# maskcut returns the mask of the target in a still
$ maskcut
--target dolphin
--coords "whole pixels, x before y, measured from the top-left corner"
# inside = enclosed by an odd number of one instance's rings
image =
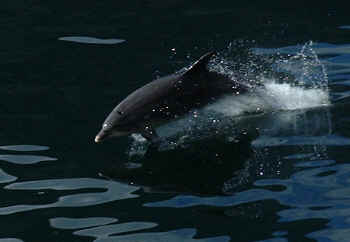
[[[111,137],[128,135],[132,133],[139,133],[145,138],[153,143],[160,139],[154,128],[158,126],[172,120],[176,119],[193,110],[203,107],[208,104],[213,102],[225,94],[232,94],[237,95],[247,91],[249,87],[223,74],[211,71],[207,67],[208,63],[215,54],[215,52],[209,52],[201,57],[188,68],[184,68],[178,72],[155,80],[134,91],[118,104],[107,117],[103,123],[102,128],[96,136],[94,141],[97,143]]]

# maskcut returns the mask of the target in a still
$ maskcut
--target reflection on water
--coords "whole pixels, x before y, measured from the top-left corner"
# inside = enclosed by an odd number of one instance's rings
[[[278,146],[301,145],[316,145],[320,144],[322,145],[337,146],[350,145],[350,140],[349,138],[341,137],[334,135],[328,135],[326,136],[319,136],[315,137],[305,136],[296,136],[282,137],[284,136],[278,137],[266,137],[262,136],[253,142],[254,147],[255,146],[260,146],[264,147],[269,146]]]
[[[68,37],[63,37],[57,38],[60,40],[72,42],[82,43],[91,44],[102,44],[106,45],[115,44],[121,43],[126,41],[122,39],[104,39],[92,37],[80,36],[66,36]]]
[[[284,238],[275,238],[271,239],[258,241],[261,242],[287,242],[288,240]]]
[[[153,223],[139,222],[132,222],[128,223],[122,223],[110,225],[101,226],[93,228],[86,229],[80,230],[74,232],[75,235],[88,236],[94,237],[98,239],[95,241],[113,241],[113,239],[117,239],[119,237],[117,236],[110,236],[113,235],[129,232],[133,232],[146,229],[152,228],[157,226],[158,225]]]
[[[100,217],[79,218],[66,218],[61,217],[57,218],[54,218],[50,219],[50,225],[53,227],[60,229],[78,229],[97,226],[100,226],[108,224],[117,222],[118,220],[114,218]]]
[[[0,239],[0,242],[22,242],[24,241],[14,238],[2,238],[4,239]]]
[[[14,181],[18,178],[11,175],[8,174],[1,169],[0,170],[0,183],[6,183]]]
[[[138,233],[129,235],[125,235],[105,237],[100,237],[94,241],[102,242],[123,241],[138,242],[147,241],[151,242],[162,241],[176,242],[180,241],[189,242],[201,241],[206,242],[227,242],[231,239],[227,236],[216,237],[206,238],[201,239],[193,238],[196,234],[196,229],[181,229],[177,230],[165,232],[158,232]],[[138,228],[139,225],[136,224],[134,228]],[[118,233],[118,229],[116,232]]]
[[[77,192],[76,194],[57,197],[58,202],[40,205],[16,205],[0,208],[0,214],[4,215],[44,208],[55,207],[79,207],[88,206],[106,203],[113,201],[137,197],[138,196],[131,193],[139,189],[138,187],[121,184],[117,182],[99,179],[85,178],[73,178],[69,179],[57,179],[23,182],[13,183],[4,187],[5,189],[12,190],[68,190],[91,189],[101,189],[106,191],[90,193],[92,192],[83,193]]]
[[[4,150],[15,151],[40,151],[47,150],[50,148],[46,146],[30,145],[9,145],[7,146],[0,146],[0,149]]]
[[[16,164],[33,164],[38,163],[44,161],[53,161],[57,160],[56,158],[45,156],[40,155],[36,155],[8,154],[0,154],[0,160],[5,161]],[[50,148],[46,146],[30,145],[10,145],[8,146],[0,146],[0,150],[15,151],[23,152],[28,151],[42,151],[47,150]]]
[[[334,164],[336,162],[333,160],[318,160],[314,161],[310,161],[300,162],[296,164],[295,163],[295,167],[306,167],[304,168],[311,167],[315,167],[326,166]]]
[[[339,26],[340,29],[350,29],[350,26],[346,25],[342,26]]]
[[[0,155],[0,160],[1,160],[17,164],[32,164],[37,163],[43,161],[54,161],[58,159],[50,157],[45,156],[27,155]]]

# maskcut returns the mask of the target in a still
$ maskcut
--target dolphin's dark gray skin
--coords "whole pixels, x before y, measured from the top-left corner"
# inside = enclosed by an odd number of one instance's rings
[[[239,94],[247,91],[248,87],[219,73],[208,70],[207,65],[210,60],[216,53],[210,52],[202,56],[202,57],[188,68],[180,72],[157,79],[134,91],[115,107],[105,120],[100,131],[95,138],[95,142],[100,142],[110,137],[126,135],[133,133],[139,133],[148,140],[155,141],[158,137],[154,129],[154,127],[167,121],[175,119],[187,113],[191,110],[205,106],[225,94]]]

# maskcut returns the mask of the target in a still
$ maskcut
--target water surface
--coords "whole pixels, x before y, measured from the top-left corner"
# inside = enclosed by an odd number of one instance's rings
[[[349,160],[350,131],[349,102],[350,98],[349,59],[350,36],[348,15],[343,6],[299,6],[259,3],[218,3],[205,1],[200,4],[182,1],[151,1],[143,2],[88,2],[71,4],[31,1],[24,3],[7,1],[2,11],[1,26],[1,101],[0,190],[0,242],[35,241],[288,241],[348,241],[350,219]],[[185,117],[158,129],[163,139],[158,151],[154,149],[139,135],[112,140],[100,145],[94,144],[93,139],[107,113],[129,93],[154,78],[177,71],[189,65],[205,52],[215,49],[219,54],[209,65],[210,69],[245,81],[262,83],[259,88],[237,98],[227,96],[201,110],[195,110]]]

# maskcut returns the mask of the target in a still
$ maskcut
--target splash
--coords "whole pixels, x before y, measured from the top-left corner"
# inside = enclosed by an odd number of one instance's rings
[[[328,75],[324,64],[320,60],[316,52],[313,47],[314,43],[310,41],[303,46],[302,46],[301,50],[294,55],[289,54],[288,53],[286,57],[280,54],[277,49],[277,54],[280,58],[276,60],[276,62],[274,66],[277,71],[281,72],[285,72],[289,73],[295,77],[294,84],[304,87],[317,88],[328,89]]]
[[[294,86],[288,83],[278,83],[274,80],[265,81],[264,87],[258,89],[255,93],[250,93],[238,97],[228,96],[221,99],[217,102],[204,108],[208,112],[213,111],[228,116],[238,116],[247,113],[262,112],[266,112],[280,110],[294,110],[312,108],[330,104],[329,103],[329,99],[328,92],[319,88],[309,89],[305,89],[302,87]]]
[[[313,42],[311,41],[301,47],[300,51],[293,54],[281,54],[279,49],[272,50],[255,49],[255,54],[249,53],[246,63],[239,63],[237,67],[232,60],[221,59],[216,61],[211,68],[212,70],[229,75],[232,78],[237,78],[237,75],[245,81],[253,84],[257,82],[264,85],[260,88],[254,88],[254,91],[238,97],[225,97],[218,102],[208,107],[209,110],[216,111],[231,116],[240,115],[248,112],[263,111],[286,110],[293,110],[317,107],[329,104],[328,85],[328,76],[324,64],[319,60],[318,56],[313,48]],[[233,70],[232,66],[236,66]]]
[[[146,153],[147,149],[147,141],[142,135],[138,134],[132,134],[131,136],[132,142],[130,147],[127,152],[128,156],[131,157],[141,157]]]
[[[209,65],[210,70],[225,74],[233,80],[237,80],[247,83],[252,89],[244,94],[232,96],[228,95],[209,105],[200,110],[195,110],[185,117],[179,120],[170,123],[157,129],[157,131],[163,139],[162,145],[164,149],[172,149],[177,146],[184,145],[192,140],[200,139],[207,136],[225,134],[229,140],[234,138],[237,127],[236,120],[248,114],[261,114],[279,111],[287,111],[302,110],[329,105],[328,86],[328,76],[325,68],[312,47],[314,43],[308,42],[293,54],[281,54],[278,49],[268,54],[261,49],[255,53],[248,49],[237,55],[231,45],[224,53],[220,53]],[[146,142],[141,136],[133,135],[133,140],[128,155],[144,155],[147,148]],[[288,120],[279,121],[284,125],[288,124]]]
[[[310,89],[306,89],[298,87],[293,86],[287,83],[280,84],[272,82],[265,84],[267,96],[268,94],[274,102],[270,104],[274,109],[289,110],[303,109],[316,107],[329,104],[328,92],[320,88]]]

